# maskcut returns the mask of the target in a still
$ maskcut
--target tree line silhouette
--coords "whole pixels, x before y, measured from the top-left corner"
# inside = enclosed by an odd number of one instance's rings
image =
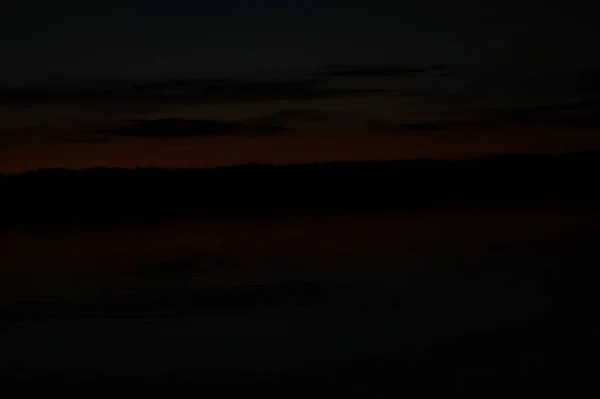
[[[557,155],[511,155],[455,161],[421,159],[385,162],[338,162],[295,165],[277,165],[255,164],[207,169],[115,168],[99,168],[76,170],[46,169],[10,175],[0,175],[0,189],[3,205],[0,227],[19,226],[50,226],[79,224],[150,223],[166,219],[194,217],[261,217],[286,215],[306,212],[326,213],[357,210],[406,210],[445,206],[506,206],[555,202],[576,202],[581,205],[596,203],[599,198],[594,182],[595,171],[600,169],[600,152],[583,152]]]

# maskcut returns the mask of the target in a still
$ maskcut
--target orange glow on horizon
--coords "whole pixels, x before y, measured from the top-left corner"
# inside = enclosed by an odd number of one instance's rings
[[[75,169],[97,167],[119,167],[130,168],[147,166],[173,168],[210,167],[251,163],[263,163],[286,164],[335,161],[376,161],[417,158],[457,159],[511,153],[549,153],[600,149],[600,138],[595,131],[580,131],[574,132],[552,131],[514,130],[486,132],[470,131],[443,131],[430,133],[400,134],[371,134],[367,132],[350,132],[346,134],[334,131],[305,133],[299,132],[286,133],[278,136],[244,139],[227,137],[178,140],[122,139],[99,143],[73,142],[58,139],[16,140],[0,148],[0,173],[13,173],[46,168],[60,168]]]

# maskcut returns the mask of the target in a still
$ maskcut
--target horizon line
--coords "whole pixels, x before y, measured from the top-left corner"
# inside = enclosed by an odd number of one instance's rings
[[[172,167],[141,165],[133,167],[107,166],[95,166],[80,168],[47,167],[43,168],[25,170],[18,172],[0,172],[0,176],[17,176],[22,175],[56,171],[73,172],[80,172],[98,170],[112,170],[129,171],[144,170],[181,171],[207,171],[221,169],[231,169],[247,167],[274,167],[303,166],[345,164],[383,164],[422,161],[442,163],[457,163],[469,161],[504,158],[510,157],[512,158],[541,157],[545,158],[566,156],[595,154],[600,156],[600,150],[584,150],[580,151],[568,151],[557,153],[534,152],[528,153],[514,152],[501,154],[477,156],[472,156],[459,159],[429,158],[425,157],[405,158],[386,160],[367,160],[345,161],[320,161],[289,163],[268,163],[252,162],[236,164],[230,164],[202,167],[193,166],[187,167]]]

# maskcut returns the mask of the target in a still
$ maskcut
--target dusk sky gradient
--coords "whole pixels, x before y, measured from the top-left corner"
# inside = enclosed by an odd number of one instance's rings
[[[77,168],[100,166],[132,166],[201,167],[245,163],[289,163],[338,160],[372,160],[420,157],[457,158],[512,152],[558,152],[600,148],[600,54],[596,51],[600,30],[595,25],[599,7],[591,2],[523,1],[484,2],[474,1],[317,1],[281,0],[157,1],[109,0],[98,2],[24,0],[0,7],[0,173],[52,167]]]

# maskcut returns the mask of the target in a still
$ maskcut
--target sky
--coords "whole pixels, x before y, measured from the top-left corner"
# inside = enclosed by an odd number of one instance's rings
[[[208,167],[244,163],[294,163],[324,161],[388,160],[419,157],[460,158],[515,152],[557,152],[600,149],[600,55],[594,48],[600,37],[595,18],[600,7],[588,1],[508,1],[499,2],[423,0],[418,1],[206,0],[201,2],[179,0],[144,2],[138,0],[72,1],[21,0],[0,7],[0,174],[43,168],[82,168],[100,166]]]

